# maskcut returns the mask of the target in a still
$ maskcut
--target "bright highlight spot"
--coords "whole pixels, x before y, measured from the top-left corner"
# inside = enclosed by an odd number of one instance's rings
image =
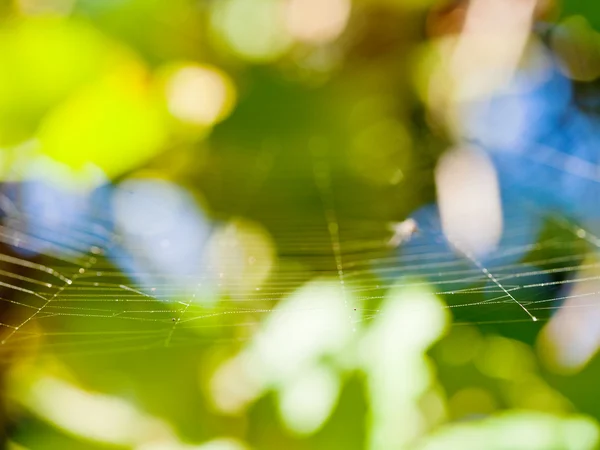
[[[199,444],[189,444],[181,441],[168,424],[160,419],[144,413],[125,400],[118,397],[103,394],[87,392],[58,378],[42,377],[35,379],[26,391],[24,402],[28,408],[40,417],[70,434],[89,441],[129,448],[136,450],[248,450],[248,446],[237,439],[226,437],[221,437]]]
[[[219,366],[212,376],[209,385],[209,389],[214,406],[220,411],[224,413],[233,415],[240,414],[247,406],[259,396],[262,391],[263,386],[259,380],[252,376],[250,359],[252,355],[245,353],[241,353]]]
[[[475,255],[485,255],[496,247],[501,237],[503,225],[500,192],[495,170],[490,160],[483,152],[473,148],[457,148],[449,151],[441,157],[436,168],[435,176],[437,192],[443,231],[449,241],[455,245],[462,251]]]
[[[469,4],[463,29],[453,53],[450,68],[455,86],[454,98],[459,101],[476,99],[490,94],[508,84],[518,64],[530,33],[532,18],[537,0],[471,0]]]
[[[291,36],[300,41],[316,44],[323,44],[334,40],[342,33],[346,26],[350,15],[351,5],[349,0],[289,0],[286,12],[286,26]]]
[[[441,302],[432,294],[424,290],[407,289],[393,291],[389,294],[367,335],[362,343],[361,354],[363,366],[368,378],[368,385],[371,402],[369,448],[373,450],[385,448],[413,448],[408,445],[426,430],[427,419],[417,405],[417,399],[426,392],[432,383],[433,375],[425,355],[426,350],[444,333],[448,318]]]
[[[206,247],[206,260],[209,270],[209,275],[220,283],[223,291],[235,295],[245,295],[259,287],[267,280],[276,258],[275,246],[268,232],[260,225],[247,220],[233,220],[216,230],[212,235]]]
[[[40,379],[32,385],[27,402],[38,414],[68,432],[96,441],[120,445],[131,445],[137,443],[140,438],[139,434],[152,430],[156,437],[162,431],[166,436],[171,431],[164,424],[146,417],[139,412],[129,403],[119,398],[98,394],[88,393],[58,379],[46,377]]]
[[[255,355],[256,369],[267,384],[277,384],[295,378],[300,371],[315,363],[324,355],[339,355],[353,332],[348,318],[348,314],[339,285],[331,282],[318,281],[309,284],[288,297],[269,317],[265,326],[255,338],[251,351]]]
[[[598,278],[598,271],[594,264],[590,264],[592,269],[583,270],[578,276],[581,280],[575,283],[567,294],[567,299],[543,330],[538,343],[541,355],[546,364],[555,371],[571,373],[580,371],[598,351],[600,344],[600,328],[598,324],[600,320],[600,282]]]
[[[231,81],[221,72],[213,68],[200,66],[187,66],[176,71],[169,81],[167,87],[167,96],[168,108],[172,115],[182,121],[197,125],[209,126],[221,120],[228,115],[232,108],[234,100],[234,93]]]
[[[214,3],[211,19],[214,30],[229,48],[238,56],[252,62],[267,62],[275,59],[284,53],[289,48],[291,41],[289,36],[284,27],[284,6],[282,2],[277,0],[223,0]]]
[[[301,435],[314,433],[324,424],[336,405],[340,388],[340,381],[335,369],[340,364],[346,364],[350,356],[346,351],[353,335],[353,325],[350,321],[344,295],[336,282],[317,280],[308,284],[285,299],[270,315],[249,346],[217,368],[210,381],[209,388],[214,404],[220,411],[230,414],[240,414],[252,402],[270,390],[275,391],[282,420],[288,429]],[[324,360],[328,361],[328,365],[323,365]]]
[[[311,434],[318,430],[329,417],[337,401],[340,388],[339,378],[332,371],[321,366],[317,366],[309,370],[301,373],[292,381],[284,386],[279,393],[279,407],[282,418],[288,428],[301,435]]]
[[[564,417],[541,413],[525,412],[508,412],[485,420],[464,422],[446,426],[428,438],[421,444],[412,448],[416,450],[502,450],[506,449],[519,450],[543,450],[554,448],[577,450],[591,450],[596,448],[599,433],[597,424],[592,420],[584,416],[574,415]]]

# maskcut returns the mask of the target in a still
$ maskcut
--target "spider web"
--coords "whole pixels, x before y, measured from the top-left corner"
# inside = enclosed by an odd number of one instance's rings
[[[600,266],[593,258],[593,251],[600,243],[600,239],[568,218],[546,212],[527,201],[504,204],[505,228],[503,241],[494,252],[482,260],[461,256],[444,238],[434,206],[414,215],[417,228],[399,239],[390,221],[351,217],[340,213],[339,202],[348,200],[344,190],[337,187],[348,181],[332,170],[327,150],[314,145],[308,168],[301,175],[273,169],[273,164],[264,164],[265,154],[257,156],[265,170],[258,170],[245,190],[248,213],[270,194],[263,187],[266,178],[286,179],[287,192],[272,193],[282,198],[301,190],[309,191],[319,200],[315,215],[290,217],[274,208],[264,220],[268,224],[277,247],[278,261],[267,281],[251,293],[236,294],[234,289],[210,306],[197,301],[183,286],[190,283],[184,276],[153,273],[154,286],[149,288],[133,281],[149,274],[124,273],[118,260],[129,256],[111,251],[120,241],[104,216],[88,217],[77,226],[62,233],[25,232],[28,214],[18,211],[7,212],[0,234],[0,299],[4,305],[0,325],[4,330],[0,347],[3,358],[11,358],[23,347],[40,345],[55,353],[118,352],[187,345],[211,345],[249,340],[259,324],[286,296],[316,276],[337,280],[348,311],[348,320],[355,324],[370,321],[379,314],[378,306],[390,288],[425,285],[444,299],[454,316],[454,326],[469,322],[484,325],[519,325],[537,331],[567,299],[573,299],[569,307],[595,308],[595,291],[570,293],[576,282],[599,279],[592,275]],[[522,219],[524,212],[542,223],[539,234],[534,236]],[[236,281],[223,277],[222,287],[234,287]],[[269,152],[265,160],[272,161],[275,156]]]

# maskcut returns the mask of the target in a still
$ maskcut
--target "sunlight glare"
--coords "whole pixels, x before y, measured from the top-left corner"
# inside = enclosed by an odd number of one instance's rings
[[[266,62],[274,60],[283,54],[290,46],[291,40],[284,26],[284,14],[283,3],[277,0],[223,0],[214,3],[211,19],[214,30],[236,56],[251,62]]]
[[[169,110],[173,116],[184,122],[188,122],[197,125],[209,126],[221,120],[231,111],[234,95],[232,83],[224,74],[214,68],[197,66],[187,66],[177,70],[169,81],[167,88],[167,98]]]
[[[298,374],[295,379],[285,385],[279,393],[279,408],[282,419],[290,430],[300,435],[309,435],[318,430],[328,419],[337,401],[340,389],[340,380],[331,370],[321,366],[316,366]]]
[[[496,247],[501,237],[503,224],[501,200],[496,171],[488,156],[477,148],[455,148],[445,153],[438,163],[435,173],[437,192],[443,231],[450,242],[455,244],[461,249],[475,255],[486,255]]]
[[[324,44],[333,41],[344,31],[350,15],[351,5],[350,0],[289,0],[286,12],[286,26],[292,37],[299,41],[315,44]]]

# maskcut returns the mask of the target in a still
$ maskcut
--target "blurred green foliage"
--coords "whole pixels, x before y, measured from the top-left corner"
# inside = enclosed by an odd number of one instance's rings
[[[86,303],[80,317],[51,314],[34,344],[15,351],[7,370],[10,445],[15,449],[88,449],[133,448],[141,450],[334,449],[585,449],[597,447],[600,410],[595,398],[598,360],[571,377],[552,373],[541,364],[535,346],[539,325],[513,321],[514,315],[498,312],[495,323],[477,325],[485,312],[455,313],[456,327],[442,301],[427,291],[383,291],[385,281],[372,274],[363,283],[373,289],[352,326],[330,278],[304,299],[306,283],[324,273],[335,280],[339,266],[329,238],[337,233],[349,253],[350,264],[361,265],[370,255],[360,244],[389,239],[387,226],[434,199],[433,166],[451,138],[427,111],[420,94],[432,33],[426,31],[434,1],[354,0],[342,26],[314,42],[286,26],[281,10],[283,0],[14,0],[0,2],[0,143],[3,181],[26,180],[24,170],[42,157],[79,176],[75,191],[148,174],[185,186],[206,210],[208,220],[221,221],[240,216],[259,222],[271,237],[258,240],[264,255],[279,259],[269,280],[276,304],[270,297],[245,310],[219,305],[191,310],[203,323],[173,333],[179,310],[158,301],[138,306],[145,321],[120,321],[120,305]],[[582,14],[597,28],[600,24],[600,7],[591,2],[568,0],[562,4],[562,15]],[[130,282],[112,262],[99,257],[97,280],[116,287]],[[324,303],[339,301],[331,316],[299,318],[315,297]],[[105,334],[76,338],[108,321],[99,313],[112,306]],[[285,234],[291,229],[314,234],[299,234],[299,243]],[[225,375],[219,404],[218,374],[229,367]],[[244,366],[247,355],[262,363],[258,368]],[[268,345],[276,346],[277,361],[269,361]],[[566,256],[552,248],[539,258]],[[310,403],[303,405],[302,388],[308,386]],[[232,292],[221,295],[222,302],[237,300]],[[307,352],[301,365],[293,350]],[[261,278],[259,269],[241,274]],[[208,109],[197,109],[194,102],[206,102]],[[176,77],[188,68],[192,78]]]

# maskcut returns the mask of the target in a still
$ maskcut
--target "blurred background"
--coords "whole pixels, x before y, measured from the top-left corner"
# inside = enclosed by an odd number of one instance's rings
[[[0,447],[10,449],[86,449],[185,450],[600,449],[600,256],[600,2],[573,0],[0,0]]]

